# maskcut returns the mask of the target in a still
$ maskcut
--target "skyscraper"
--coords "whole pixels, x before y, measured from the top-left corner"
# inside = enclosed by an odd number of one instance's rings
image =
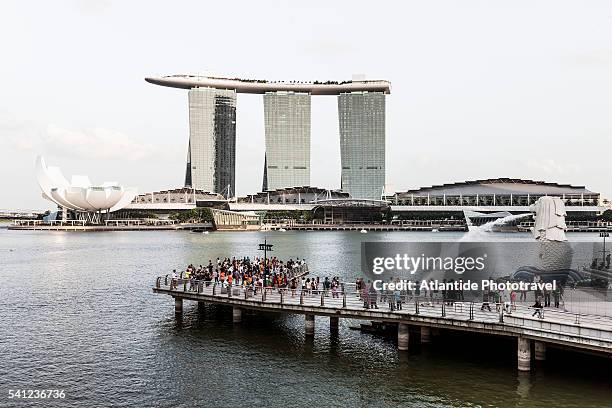
[[[227,197],[232,197],[235,190],[236,101],[236,94],[235,90],[217,89],[204,87],[191,89],[189,93],[189,120],[190,134],[185,181],[185,185],[193,188],[211,192],[221,193]]]
[[[385,183],[385,94],[381,92],[353,92],[349,93],[341,93],[338,98],[341,158],[341,190],[350,193],[353,198],[380,199]]]
[[[311,96],[307,93],[298,93],[282,91],[266,92],[264,98],[265,147],[266,147],[263,178],[263,191],[281,188],[310,185],[310,140],[311,118]]]

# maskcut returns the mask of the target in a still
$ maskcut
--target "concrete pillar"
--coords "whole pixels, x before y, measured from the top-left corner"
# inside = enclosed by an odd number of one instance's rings
[[[399,323],[398,326],[398,349],[402,351],[408,350],[409,338],[409,327],[407,324],[403,323]]]
[[[175,298],[175,313],[182,313],[183,309],[183,300],[184,299],[176,297],[178,298]]]
[[[421,325],[420,334],[421,343],[429,343],[431,339],[431,329],[430,327],[422,326]]]
[[[315,316],[311,314],[306,314],[305,317],[305,332],[306,336],[314,336],[315,328]]]
[[[531,347],[530,340],[522,337],[518,337],[518,370],[527,372],[530,371],[531,365]]]
[[[330,330],[333,331],[338,331],[339,327],[339,317],[334,316],[330,316]]]
[[[238,307],[233,307],[233,323],[241,323],[242,317],[242,309]]]
[[[535,360],[538,361],[545,361],[546,359],[546,345],[544,342],[536,341],[534,343],[535,356]]]

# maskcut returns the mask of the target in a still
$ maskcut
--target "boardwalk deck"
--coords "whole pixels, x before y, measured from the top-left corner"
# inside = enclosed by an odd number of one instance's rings
[[[239,321],[243,309],[306,315],[306,333],[314,333],[314,321],[311,316],[329,316],[331,325],[337,325],[337,318],[349,318],[398,324],[399,348],[407,345],[407,329],[409,325],[417,326],[428,333],[430,328],[457,330],[486,334],[516,337],[518,341],[519,357],[519,369],[529,370],[523,361],[521,369],[521,353],[530,353],[529,341],[536,341],[536,349],[541,359],[547,343],[593,352],[612,357],[612,317],[584,315],[546,309],[544,318],[533,317],[531,308],[520,306],[510,314],[505,313],[502,307],[498,313],[494,304],[491,312],[480,310],[480,303],[456,302],[451,306],[440,302],[435,304],[424,300],[406,297],[402,310],[391,310],[388,303],[379,301],[377,309],[365,309],[362,301],[356,292],[339,292],[335,299],[331,293],[303,293],[298,290],[293,296],[291,290],[268,289],[264,293],[260,290],[255,294],[241,287],[225,288],[219,285],[199,282],[190,290],[190,281],[178,280],[176,288],[170,288],[170,279],[159,277],[153,289],[154,293],[170,295],[174,298],[177,313],[181,311],[183,300],[222,304],[234,307],[234,319]]]

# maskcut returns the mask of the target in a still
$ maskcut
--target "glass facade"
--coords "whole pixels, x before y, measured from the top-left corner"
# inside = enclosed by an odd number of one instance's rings
[[[236,91],[208,88],[194,88],[189,91],[189,115],[190,135],[188,157],[188,168],[184,182],[195,189],[224,194],[227,198],[233,196],[235,185],[236,106]]]
[[[385,181],[385,95],[381,92],[355,92],[339,94],[338,99],[341,156],[341,189],[355,198],[380,199],[383,192]]]
[[[310,140],[311,118],[311,97],[309,93],[277,92],[264,93],[265,145],[266,149],[263,178],[263,191],[300,186],[308,186],[310,182]]]

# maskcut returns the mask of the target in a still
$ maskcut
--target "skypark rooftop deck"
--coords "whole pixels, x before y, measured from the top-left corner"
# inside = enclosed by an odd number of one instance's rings
[[[187,89],[202,87],[207,87],[219,89],[230,89],[240,93],[263,94],[267,92],[286,91],[308,93],[315,95],[338,95],[342,93],[367,91],[372,92],[382,92],[390,95],[390,82],[385,80],[360,80],[336,82],[336,81],[315,82],[285,81],[274,81],[250,79],[231,78],[191,75],[171,75],[158,77],[146,77],[145,80],[150,83],[162,86]]]

